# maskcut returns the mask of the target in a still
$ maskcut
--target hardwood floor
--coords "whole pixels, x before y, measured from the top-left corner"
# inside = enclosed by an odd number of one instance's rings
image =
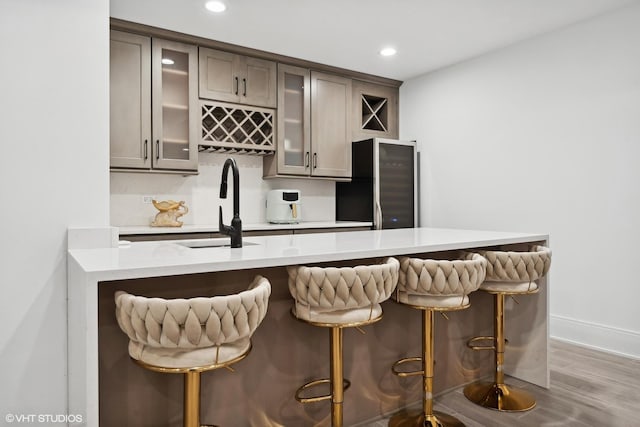
[[[515,386],[519,386],[531,392],[537,400],[537,406],[528,412],[514,413],[505,413],[482,408],[468,401],[462,393],[461,388],[436,397],[435,409],[455,416],[469,427],[489,426],[494,427],[547,427],[558,426],[593,427],[597,426],[618,427],[633,427],[640,426],[640,361],[589,349],[557,341],[551,339],[550,356],[550,367],[551,385],[549,390],[509,377],[506,382]],[[387,425],[387,418],[361,425],[363,427],[382,427]]]

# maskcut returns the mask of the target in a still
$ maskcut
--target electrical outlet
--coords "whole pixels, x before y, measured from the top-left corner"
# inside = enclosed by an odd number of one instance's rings
[[[155,199],[155,196],[149,195],[145,195],[143,196],[142,197],[142,203],[145,204],[151,204],[153,199]]]

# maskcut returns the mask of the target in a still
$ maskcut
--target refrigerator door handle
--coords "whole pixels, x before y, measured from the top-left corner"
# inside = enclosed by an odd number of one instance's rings
[[[382,212],[379,201],[377,198],[375,201],[375,229],[382,229],[382,220],[383,220],[382,216]]]

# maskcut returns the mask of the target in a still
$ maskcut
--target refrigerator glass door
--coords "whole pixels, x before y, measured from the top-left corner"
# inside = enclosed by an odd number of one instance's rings
[[[382,216],[382,228],[386,229],[414,227],[415,221],[414,215],[415,211],[415,171],[414,146],[380,142],[378,147],[379,163],[378,175],[379,185],[379,200]]]

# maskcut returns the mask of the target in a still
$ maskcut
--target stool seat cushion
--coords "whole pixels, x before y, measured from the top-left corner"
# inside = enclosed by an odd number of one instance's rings
[[[308,306],[296,304],[293,309],[294,316],[300,319],[309,320],[318,323],[341,325],[355,324],[378,318],[382,315],[383,311],[380,304],[373,304],[367,307],[359,308],[352,308],[341,310],[335,310],[323,311],[322,309],[312,308]]]
[[[248,348],[250,338],[266,315],[271,286],[268,280],[261,276],[256,276],[247,291],[231,295],[185,299],[166,299],[135,296],[119,290],[115,295],[116,315],[119,326],[130,338],[129,353],[132,358],[161,367],[175,367],[191,360],[198,366],[218,363],[235,358]]]
[[[481,290],[496,292],[519,293],[526,293],[534,291],[538,288],[536,281],[546,275],[549,270],[551,262],[551,249],[540,245],[536,245],[529,251],[498,251],[482,250],[476,252],[487,259],[486,283],[481,286]]]
[[[244,338],[234,342],[213,347],[207,347],[192,349],[154,347],[130,340],[128,349],[131,357],[147,364],[167,368],[191,368],[208,366],[225,363],[235,359],[248,351],[251,346],[250,338]]]
[[[367,265],[362,265],[354,267],[319,267],[293,266],[287,268],[289,276],[288,284],[290,292],[295,301],[294,315],[300,319],[324,323],[342,324],[366,321],[378,317],[381,313],[380,303],[388,299],[397,285],[399,264],[398,260],[394,258],[385,258],[381,264]]]
[[[452,260],[441,260],[401,257],[398,285],[394,298],[399,302],[415,306],[427,308],[445,308],[466,307],[469,303],[467,295],[478,289],[485,277],[486,260],[482,256],[475,254],[466,254],[466,259]]]
[[[466,308],[469,304],[469,299],[467,295],[453,295],[453,296],[414,294],[407,292],[397,291],[393,297],[397,302],[416,307],[439,309],[445,309]]]
[[[521,293],[523,294],[535,292],[538,288],[536,281],[517,282],[495,281],[485,281],[480,287],[481,290],[489,292],[498,292],[518,294]]]

